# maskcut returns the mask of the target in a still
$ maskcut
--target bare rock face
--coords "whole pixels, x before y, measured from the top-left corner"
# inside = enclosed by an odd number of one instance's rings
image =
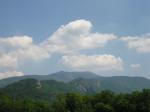
[[[35,88],[40,89],[42,88],[42,86],[41,81],[39,79],[37,82],[37,87]]]

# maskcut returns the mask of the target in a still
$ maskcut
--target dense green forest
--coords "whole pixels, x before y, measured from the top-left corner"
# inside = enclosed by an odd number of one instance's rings
[[[100,93],[95,94],[91,95],[85,95],[77,93],[71,93],[61,94],[57,96],[57,98],[50,102],[41,100],[37,100],[29,98],[23,99],[19,98],[17,99],[2,93],[0,93],[0,112],[150,112],[150,91],[149,89],[145,89],[142,91],[137,91],[130,93],[123,93],[117,94],[110,91],[103,91]]]

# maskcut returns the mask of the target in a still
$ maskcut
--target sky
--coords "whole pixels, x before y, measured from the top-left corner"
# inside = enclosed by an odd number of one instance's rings
[[[138,76],[150,78],[150,30],[150,15],[149,10],[150,0],[73,0],[9,0],[0,0],[0,79],[14,76],[33,75],[33,74],[42,75],[60,71],[90,71],[103,76]]]

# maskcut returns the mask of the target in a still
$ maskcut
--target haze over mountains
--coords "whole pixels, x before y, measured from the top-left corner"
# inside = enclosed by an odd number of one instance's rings
[[[87,71],[85,72],[72,72],[61,71],[47,75],[28,75],[16,77],[12,77],[0,80],[0,87],[3,87],[13,83],[21,80],[31,78],[29,79],[44,80],[54,80],[62,82],[69,82],[74,80],[75,79],[82,79],[80,78],[84,79],[95,80],[93,79],[107,82],[113,81],[115,82],[115,81],[120,83],[120,84],[124,82],[128,83],[130,81],[134,83],[139,83],[143,81],[144,80],[149,81],[149,79],[142,77],[137,77],[121,76],[113,76],[107,77],[101,76],[92,72]],[[139,82],[136,81],[139,80]]]
[[[103,90],[110,90],[118,93],[123,92],[131,92],[136,90],[149,89],[150,87],[150,80],[142,77],[135,77],[121,76],[103,77],[95,74],[91,72],[67,72],[62,71],[48,75],[34,75],[18,77],[7,78],[7,79],[0,80],[0,87],[1,87],[0,91],[10,95],[14,97],[20,97],[24,98],[29,97],[36,99],[50,100],[54,98],[59,94],[64,93],[73,92],[77,92],[85,94],[90,94],[97,93]]]
[[[102,77],[97,75],[97,74],[90,72],[69,72],[61,71],[59,72],[54,73],[47,75],[29,75],[17,77],[12,77],[0,80],[0,87],[2,87],[15,82],[20,80],[30,78],[40,80],[53,80],[65,82],[68,82],[74,79],[81,78],[91,79],[93,78]]]

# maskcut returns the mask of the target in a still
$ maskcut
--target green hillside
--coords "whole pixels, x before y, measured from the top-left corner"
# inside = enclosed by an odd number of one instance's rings
[[[13,77],[0,80],[0,87],[3,87],[18,81],[21,80],[30,78],[40,80],[54,80],[64,82],[68,82],[78,78],[82,78],[89,79],[100,77],[99,75],[98,77],[98,75],[91,72],[69,72],[61,71],[59,72],[54,73],[47,75],[29,75],[18,77]]]
[[[1,92],[9,95],[14,97],[15,98],[31,98],[39,100],[50,100],[54,98],[59,94],[63,93],[72,92],[75,90],[73,89],[72,85],[67,84],[62,82],[58,82],[53,80],[47,80],[41,81],[34,79],[25,79],[23,80],[18,81],[20,82],[16,82],[3,88],[0,90]]]
[[[53,80],[46,80],[28,79],[24,79],[6,86],[6,87],[1,88],[0,91],[4,93],[14,97],[15,98],[27,98],[27,97],[39,100],[51,100],[55,98],[58,94],[70,93],[72,92],[86,94],[94,94],[100,92],[104,90],[110,90],[117,93],[125,93],[134,91],[139,90],[146,89],[150,89],[150,80],[140,77],[130,77],[122,76],[118,76],[116,77],[107,77],[89,78],[90,79],[84,78],[78,78],[73,80],[69,82],[64,82]]]

